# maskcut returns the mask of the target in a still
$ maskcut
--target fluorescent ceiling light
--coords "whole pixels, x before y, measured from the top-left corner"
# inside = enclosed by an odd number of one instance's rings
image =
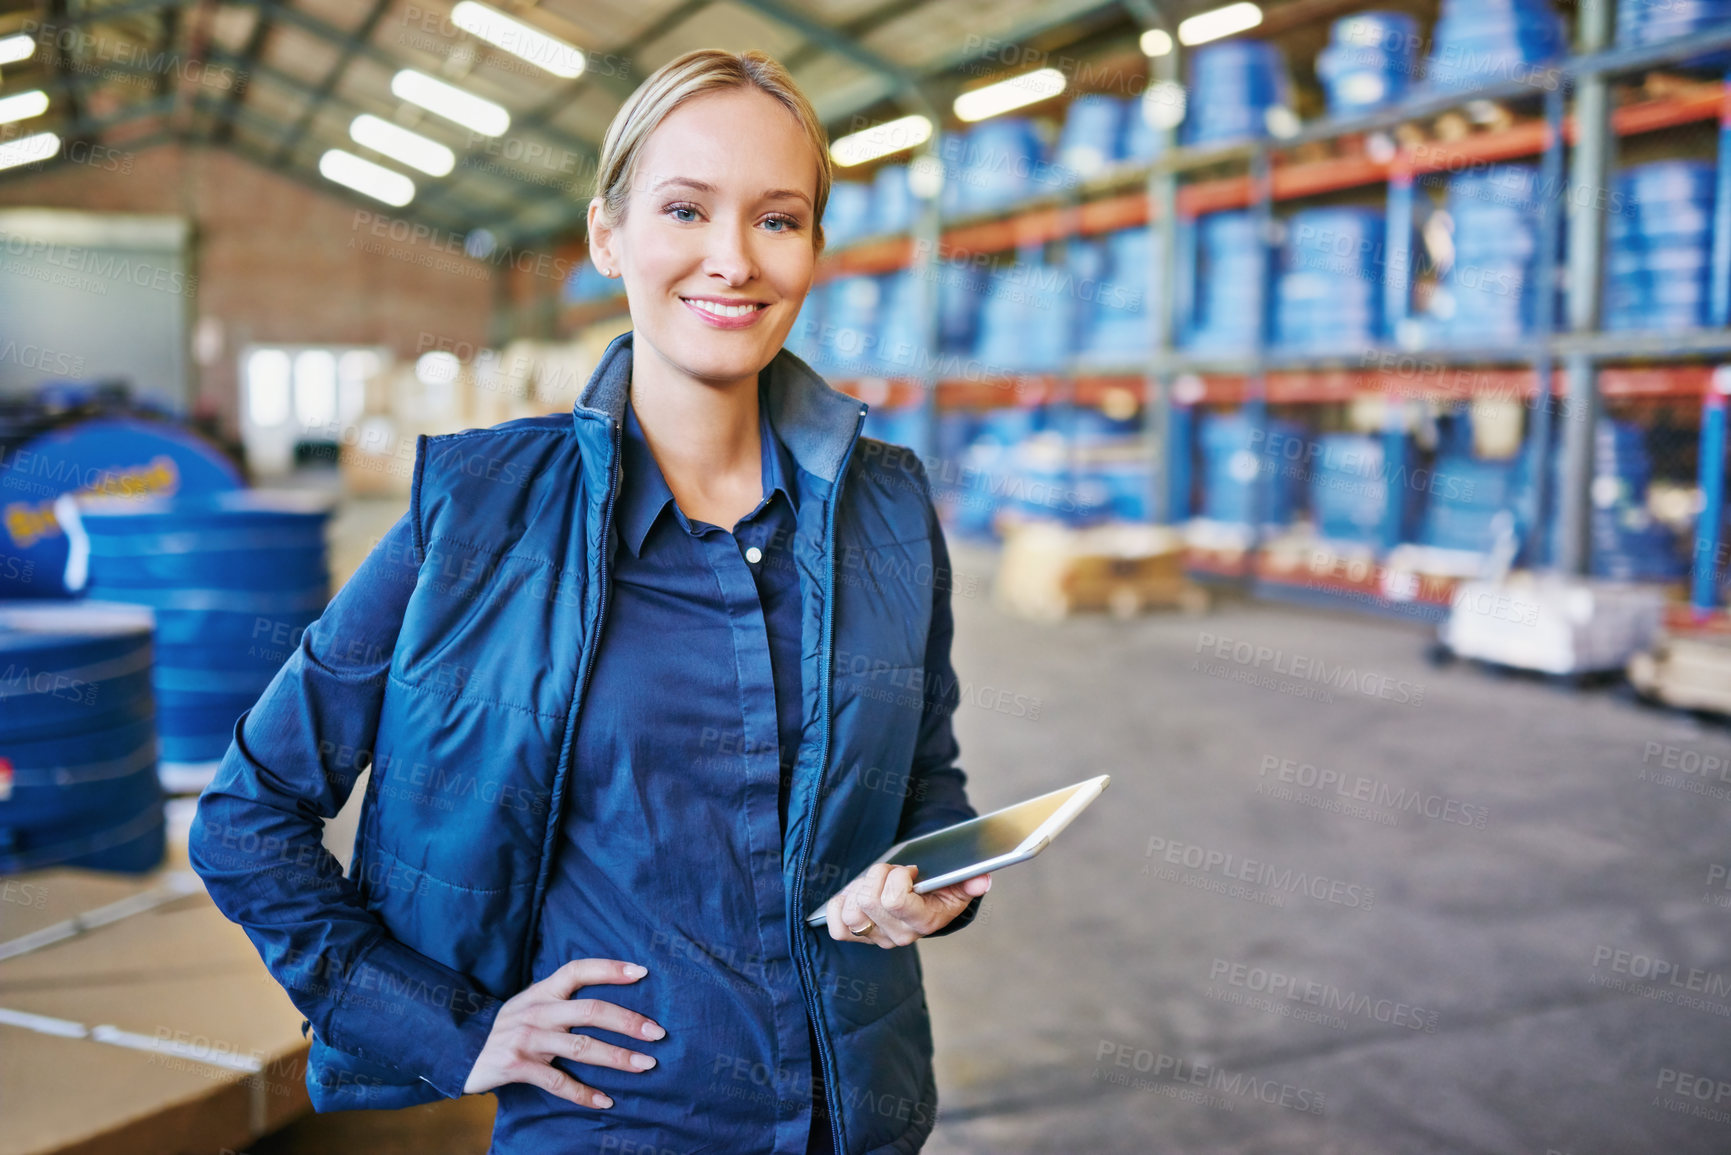
[[[350,136],[355,142],[433,176],[447,176],[454,169],[455,155],[451,149],[437,142],[370,114],[361,114],[350,125]]]
[[[1046,68],[1005,80],[958,96],[953,103],[953,111],[962,121],[975,122],[1054,97],[1064,90],[1067,78],[1056,68]]]
[[[510,120],[507,110],[497,104],[415,70],[405,69],[394,75],[391,85],[393,94],[473,131],[489,136],[500,136],[509,128]]]
[[[35,51],[35,40],[26,33],[0,38],[0,65],[15,63],[30,58]]]
[[[57,154],[60,147],[60,138],[53,132],[45,132],[25,137],[0,145],[0,170],[28,164],[47,159]]]
[[[575,78],[584,71],[585,53],[571,45],[473,0],[462,0],[451,12],[451,21],[458,27],[561,78]]]
[[[1181,22],[1178,29],[1178,40],[1186,46],[1194,46],[1235,34],[1258,26],[1262,21],[1262,12],[1257,4],[1245,0],[1193,16]]]
[[[835,140],[830,147],[832,158],[836,164],[846,167],[862,163],[916,146],[928,140],[932,133],[932,122],[922,115],[912,115],[877,125]]]
[[[416,190],[414,183],[406,176],[340,149],[330,149],[322,155],[319,164],[321,176],[397,208],[407,204],[414,198]]]
[[[1171,35],[1162,29],[1151,29],[1142,33],[1140,40],[1140,47],[1143,54],[1149,57],[1157,57],[1169,54],[1173,49],[1173,41]]]
[[[0,125],[28,119],[40,115],[48,109],[50,101],[46,93],[40,89],[0,98]]]

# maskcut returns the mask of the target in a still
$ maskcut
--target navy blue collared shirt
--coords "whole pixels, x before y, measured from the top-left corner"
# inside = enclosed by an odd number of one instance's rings
[[[792,550],[800,488],[798,467],[774,430],[760,396],[763,500],[731,529],[689,519],[673,497],[630,405],[625,410],[608,612],[578,726],[576,754],[532,965],[536,982],[574,958],[617,958],[645,965],[650,974],[632,986],[592,988],[579,993],[639,1010],[666,1028],[668,1038],[651,1044],[595,1034],[656,1056],[660,1066],[642,1075],[557,1061],[557,1066],[616,1100],[606,1112],[580,1108],[524,1083],[499,1087],[493,1151],[499,1155],[591,1149],[584,1141],[606,1133],[650,1150],[700,1150],[718,1117],[738,1119],[719,1133],[758,1130],[767,1149],[809,1120],[811,1150],[831,1150],[820,1077],[814,1077],[814,1041],[790,948],[781,865],[790,777],[799,739],[801,706],[801,595]],[[634,1101],[669,1098],[651,1117],[678,1118],[674,1096],[683,1097],[689,1134],[643,1134],[631,1125]],[[642,896],[666,894],[668,877],[679,878],[686,900],[673,909]],[[690,1102],[694,1068],[709,1076],[714,1095]],[[651,927],[652,958],[635,949]],[[620,870],[622,846],[636,851]],[[741,1081],[737,1071],[768,1073]]]

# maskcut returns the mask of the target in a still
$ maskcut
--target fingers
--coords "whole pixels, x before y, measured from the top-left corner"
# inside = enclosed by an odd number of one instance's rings
[[[544,1063],[526,1063],[520,1071],[514,1071],[510,1081],[530,1084],[577,1105],[599,1109],[607,1109],[613,1107],[613,1100],[603,1093],[575,1079],[554,1067]]]
[[[634,983],[647,974],[647,969],[637,964],[616,960],[591,958],[574,960],[563,965],[538,984],[549,994],[567,999],[579,988],[590,985]]]
[[[611,1003],[594,999],[572,999],[544,1004],[537,1017],[540,1026],[554,1028],[594,1027],[629,1037],[654,1041],[666,1037],[666,1030],[646,1016]]]
[[[531,1043],[540,1053],[585,1065],[606,1067],[627,1072],[642,1072],[653,1068],[657,1063],[653,1057],[585,1035],[555,1030],[541,1030],[534,1033]]]

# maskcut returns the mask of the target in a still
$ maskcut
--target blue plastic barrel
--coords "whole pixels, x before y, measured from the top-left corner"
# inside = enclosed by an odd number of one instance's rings
[[[1322,82],[1329,111],[1334,116],[1360,115],[1399,101],[1411,85],[1419,40],[1415,18],[1405,12],[1367,11],[1339,19],[1332,25],[1330,42],[1318,55],[1315,67],[1318,78]]]
[[[1281,257],[1281,272],[1275,290],[1275,342],[1284,348],[1319,352],[1343,351],[1375,344],[1381,333],[1384,222],[1382,211],[1365,208],[1325,208],[1302,210],[1288,219]]]
[[[64,578],[68,544],[54,512],[55,501],[65,494],[139,496],[211,493],[236,489],[241,483],[239,471],[229,459],[204,438],[166,422],[128,417],[100,417],[64,425],[13,446],[0,461],[0,598],[70,597]]]
[[[873,234],[892,234],[908,232],[913,228],[917,211],[918,202],[909,183],[909,167],[904,164],[893,164],[880,167],[874,177],[872,188],[872,210],[870,230]]]
[[[1203,463],[1201,515],[1208,520],[1249,525],[1254,517],[1261,525],[1280,526],[1291,523],[1302,487],[1305,433],[1292,423],[1270,420],[1257,424],[1245,414],[1204,414],[1198,429]]]
[[[57,866],[140,872],[157,866],[164,854],[163,798],[158,779],[152,707],[150,614],[135,607],[88,602],[0,602],[0,875]]]
[[[823,223],[826,246],[841,246],[872,232],[872,211],[873,189],[870,183],[853,181],[837,181],[832,183],[824,214]]]
[[[1709,317],[1712,236],[1716,175],[1713,164],[1704,161],[1672,160],[1631,167],[1617,174],[1608,229],[1609,244],[1602,325],[1608,330],[1676,331],[1706,325]]]
[[[88,589],[94,597],[149,606],[156,614],[156,659],[154,682],[164,777],[173,783],[222,757],[230,742],[235,721],[253,703],[298,644],[302,630],[322,613],[330,593],[324,536],[330,501],[316,496],[242,491],[203,497],[142,502],[96,501],[79,504],[79,531],[88,540]]]
[[[1087,93],[1074,99],[1067,110],[1057,149],[1056,162],[1082,180],[1096,176],[1122,159],[1121,144],[1128,102],[1108,95]]]
[[[1159,249],[1157,235],[1147,228],[1133,228],[1106,234],[1100,242],[1101,263],[1092,285],[1078,278],[1081,321],[1078,326],[1078,353],[1094,362],[1117,364],[1138,360],[1151,354],[1153,344],[1151,314],[1155,279],[1153,273]]]
[[[1183,343],[1192,350],[1244,353],[1260,338],[1265,311],[1267,271],[1254,219],[1245,211],[1236,210],[1203,215],[1196,220],[1196,267],[1181,274],[1190,277],[1195,296],[1192,326]]]
[[[870,376],[876,373],[876,345],[879,313],[885,288],[879,277],[853,276],[830,281],[825,297],[821,340],[824,371],[842,377]]]
[[[1617,44],[1627,47],[1649,45],[1688,36],[1731,20],[1731,0],[1619,0],[1617,6]],[[1716,54],[1714,59],[1723,60],[1722,55]]]
[[[1189,78],[1184,131],[1185,142],[1196,145],[1218,144],[1268,135],[1268,110],[1290,106],[1289,87],[1282,58],[1274,44],[1252,39],[1232,39],[1214,42],[1195,49],[1189,57]]]
[[[1561,55],[1566,49],[1562,20],[1546,0],[1443,0],[1441,13],[1431,32],[1432,52],[1426,63],[1426,86],[1446,90],[1509,82],[1530,81],[1541,66]]]

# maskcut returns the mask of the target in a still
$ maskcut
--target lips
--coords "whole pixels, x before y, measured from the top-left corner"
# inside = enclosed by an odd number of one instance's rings
[[[735,330],[751,327],[766,312],[768,304],[764,302],[724,300],[688,297],[680,297],[683,303],[704,324],[716,329]]]
[[[722,318],[738,318],[748,316],[767,307],[765,303],[745,301],[726,301],[702,298],[681,297],[687,304],[705,313]]]

